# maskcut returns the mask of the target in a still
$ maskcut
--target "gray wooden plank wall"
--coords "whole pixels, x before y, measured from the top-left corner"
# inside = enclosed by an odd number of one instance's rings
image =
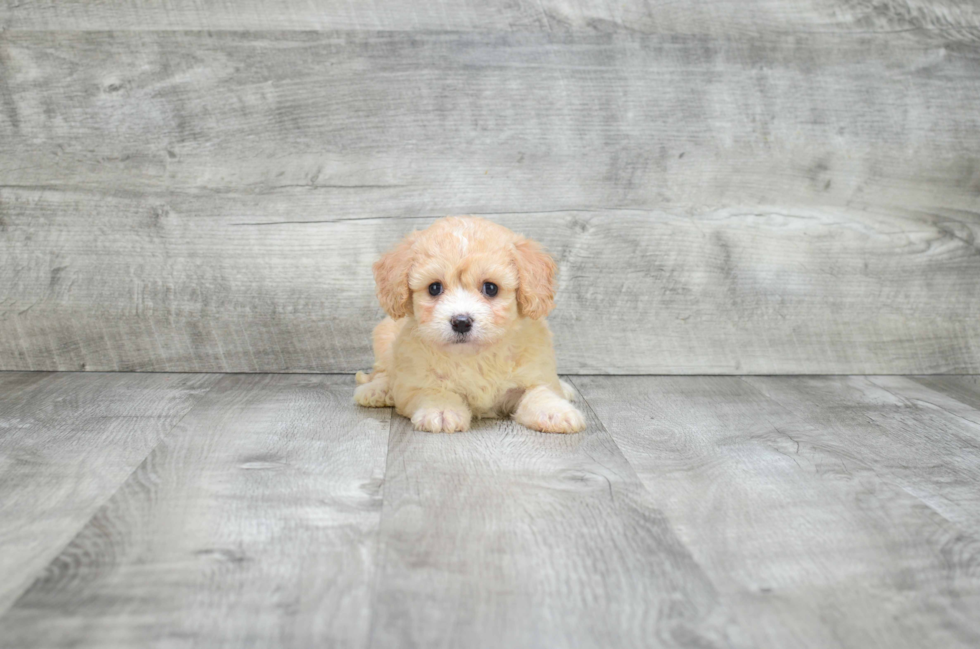
[[[541,240],[559,259],[562,281],[553,322],[561,370],[573,373],[959,373],[980,371],[980,11],[972,1],[759,0],[747,3],[466,2],[253,2],[5,3],[0,12],[0,369],[345,372],[370,365],[369,332],[378,317],[369,264],[401,235],[447,213],[481,213]]]
[[[889,32],[900,31],[938,32],[970,40],[980,36],[980,7],[972,0],[746,0],[725,3],[690,0],[683,2],[610,2],[606,0],[508,0],[502,3],[477,0],[434,0],[427,2],[396,0],[373,0],[367,3],[344,0],[115,0],[102,1],[68,0],[33,2],[6,0],[0,4],[0,28],[11,30],[271,30],[464,31],[552,31],[573,30],[696,33],[826,31]]]

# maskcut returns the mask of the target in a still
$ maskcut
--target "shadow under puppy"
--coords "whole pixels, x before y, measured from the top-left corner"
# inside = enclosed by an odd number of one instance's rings
[[[373,330],[375,364],[371,374],[358,373],[355,400],[359,405],[372,407],[395,406],[398,413],[411,419],[416,429],[434,432],[467,431],[472,417],[513,417],[518,423],[542,432],[571,433],[585,429],[584,417],[570,402],[574,391],[557,376],[552,336],[544,317],[554,308],[556,264],[537,243],[487,220],[473,217],[448,217],[408,236],[373,265],[379,301],[389,316]]]

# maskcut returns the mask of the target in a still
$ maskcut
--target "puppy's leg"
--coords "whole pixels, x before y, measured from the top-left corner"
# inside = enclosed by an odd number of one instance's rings
[[[573,387],[569,383],[560,380],[559,382],[563,393],[564,398],[570,401],[575,401],[576,395]]]
[[[518,423],[541,432],[568,433],[579,432],[585,428],[585,420],[581,413],[566,399],[560,396],[546,386],[538,386],[525,392],[514,413],[513,417]]]
[[[371,375],[370,380],[358,386],[355,390],[354,396],[356,403],[362,406],[369,407],[379,407],[394,406],[394,400],[391,393],[388,377],[387,372],[376,372]]]
[[[471,420],[471,411],[462,398],[456,393],[426,390],[420,392],[403,411],[411,414],[411,420],[417,430],[432,432],[445,432],[449,433],[468,430]]]
[[[366,373],[359,371],[355,374],[355,381],[358,386],[364,386],[379,381],[391,365],[391,350],[393,342],[400,331],[403,324],[403,320],[396,321],[388,316],[376,326],[372,334],[372,342],[375,359],[374,367],[371,372]],[[370,389],[355,390],[355,401],[360,405],[372,407],[390,406],[394,405],[387,396],[379,399],[378,395],[382,393],[386,396],[389,392],[387,379],[385,376],[382,382]]]
[[[376,365],[375,369],[383,369],[388,367],[390,362],[390,353],[392,345],[401,330],[405,319],[395,320],[389,317],[387,317],[374,328],[372,335],[372,344],[375,357]],[[381,367],[377,367],[380,363]]]

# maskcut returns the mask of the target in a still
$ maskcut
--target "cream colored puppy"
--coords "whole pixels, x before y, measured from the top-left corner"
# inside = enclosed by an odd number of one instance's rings
[[[569,401],[573,396],[572,388],[558,379],[550,331],[544,317],[554,308],[556,263],[538,244],[492,222],[472,217],[450,217],[439,220],[425,230],[410,234],[373,266],[379,301],[389,316],[373,330],[375,364],[371,374],[357,374],[356,403],[368,407],[395,406],[398,413],[410,418],[417,429],[434,432],[466,431],[473,417],[513,417],[517,422],[539,431],[565,433],[581,431],[586,425],[583,416]]]

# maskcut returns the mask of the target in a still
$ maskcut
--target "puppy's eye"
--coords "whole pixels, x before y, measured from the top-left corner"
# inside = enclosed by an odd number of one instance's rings
[[[493,297],[497,295],[498,291],[498,285],[488,281],[483,283],[483,293],[489,297]]]
[[[431,296],[437,296],[441,294],[443,288],[441,282],[432,282],[428,287],[428,291]]]

